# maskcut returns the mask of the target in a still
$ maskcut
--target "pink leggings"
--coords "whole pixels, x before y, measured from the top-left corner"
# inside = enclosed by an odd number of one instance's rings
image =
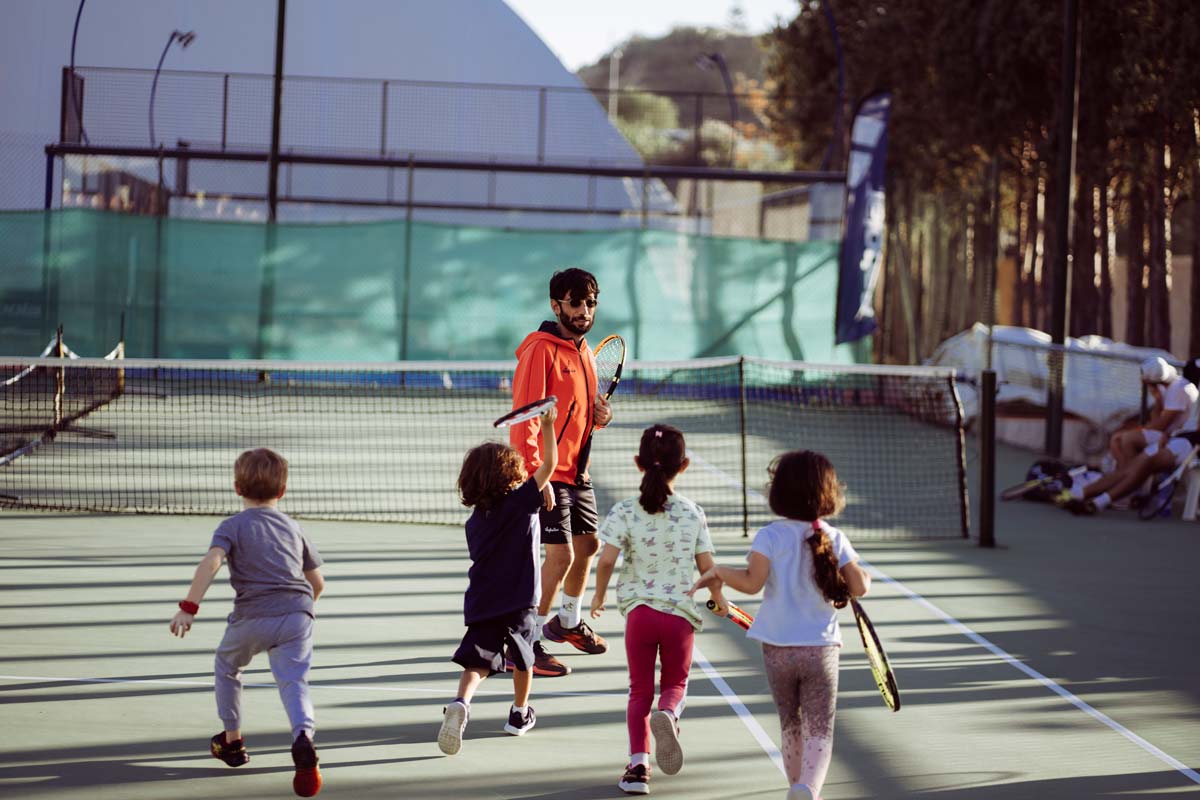
[[[777,646],[764,643],[763,650],[766,675],[780,718],[783,742],[782,754],[789,784],[805,783],[818,793],[823,785],[831,762],[838,681],[839,648],[835,646]]]
[[[649,719],[654,693],[654,670],[656,661],[661,661],[661,667],[658,708],[678,715],[685,695],[690,670],[695,630],[686,618],[641,605],[630,611],[626,619],[625,644],[630,680],[630,691],[627,710],[627,721],[631,753],[649,753]]]

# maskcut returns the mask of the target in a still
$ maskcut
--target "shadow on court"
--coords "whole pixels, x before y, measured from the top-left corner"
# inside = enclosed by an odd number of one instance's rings
[[[1167,519],[1143,524],[1127,511],[1077,519],[1046,505],[1009,503],[999,505],[998,548],[984,551],[970,541],[869,541],[845,526],[864,558],[897,583],[878,580],[866,604],[894,663],[905,705],[897,715],[884,709],[846,611],[834,760],[824,792],[826,799],[947,797],[986,800],[1196,795],[1200,787],[1152,751],[1154,747],[1188,765],[1200,763],[1200,694],[1192,665],[1200,661],[1193,616],[1200,597],[1192,572],[1200,557],[1200,526]],[[289,735],[264,656],[247,673],[244,721],[252,762],[229,770],[207,755],[207,740],[218,729],[210,686],[212,658],[232,596],[223,573],[209,593],[196,626],[184,641],[169,637],[166,626],[218,519],[0,514],[0,610],[0,700],[11,735],[0,746],[0,795],[46,799],[170,800],[214,796],[290,797]],[[538,728],[519,740],[501,733],[512,685],[504,676],[487,680],[474,704],[462,754],[444,758],[435,743],[442,707],[453,695],[459,670],[448,660],[462,632],[461,601],[467,563],[460,532],[449,528],[306,522],[326,560],[327,593],[319,602],[312,681],[326,798],[601,798],[622,796],[615,785],[626,760],[625,675],[620,616],[610,611],[595,627],[611,644],[602,656],[575,655],[551,646],[576,672],[567,678],[534,681]],[[767,751],[779,743],[779,725],[762,672],[760,649],[732,626],[712,619],[697,639],[698,648],[745,710],[742,715],[696,663],[681,735],[688,762],[680,776],[652,775],[654,796],[689,798],[782,798],[787,785]],[[998,484],[1017,482],[1032,456],[1002,449]],[[718,561],[739,563],[750,542],[733,532],[717,535]],[[1054,691],[1056,687],[1096,710],[1092,716]]]

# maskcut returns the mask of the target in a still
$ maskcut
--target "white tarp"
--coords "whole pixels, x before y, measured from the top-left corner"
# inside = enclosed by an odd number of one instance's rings
[[[1157,348],[1135,347],[1095,335],[1068,339],[1066,345],[1068,355],[1064,380],[1064,412],[1085,420],[1103,431],[1112,431],[1126,419],[1140,413],[1141,393],[1139,364],[1147,357],[1160,356],[1178,367],[1181,363],[1168,352]],[[993,326],[992,367],[997,374],[997,409],[1018,406],[1045,408],[1049,378],[1048,359],[1052,344],[1050,335],[1034,329],[1010,326]],[[977,322],[971,328],[944,341],[927,361],[931,365],[956,367],[960,375],[959,390],[966,420],[972,420],[978,413],[978,377],[986,365],[988,327]],[[1077,353],[1096,357],[1070,357]]]

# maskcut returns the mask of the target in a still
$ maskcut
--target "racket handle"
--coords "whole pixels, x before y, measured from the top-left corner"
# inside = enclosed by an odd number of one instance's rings
[[[706,607],[711,611],[719,615],[725,615],[727,610],[727,609],[719,607],[715,601],[710,598],[706,603]]]

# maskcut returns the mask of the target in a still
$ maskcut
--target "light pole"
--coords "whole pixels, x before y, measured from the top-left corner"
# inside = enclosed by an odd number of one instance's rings
[[[81,140],[84,144],[88,144],[88,139],[83,127],[81,111],[76,85],[75,62],[75,54],[78,31],[82,13],[86,0],[80,0],[74,25],[71,44],[69,76],[72,107],[75,114]]]
[[[181,48],[186,48],[196,39],[196,33],[192,31],[182,32],[175,29],[170,35],[161,55],[153,77],[148,113],[149,119],[150,147],[156,146],[156,141],[154,121],[154,113],[156,89],[161,70],[167,54],[172,44],[178,42]]]
[[[720,52],[700,53],[695,60],[696,65],[702,69],[708,70],[715,66],[719,69],[726,88],[726,92],[730,107],[731,140],[730,149],[730,167],[734,166],[737,130],[736,126],[738,121],[737,106],[734,95],[732,83],[725,60]]]
[[[617,118],[618,108],[618,99],[619,67],[621,59],[623,56],[623,50],[618,47],[612,53],[610,57],[608,91],[608,115],[610,122],[615,123]]]

